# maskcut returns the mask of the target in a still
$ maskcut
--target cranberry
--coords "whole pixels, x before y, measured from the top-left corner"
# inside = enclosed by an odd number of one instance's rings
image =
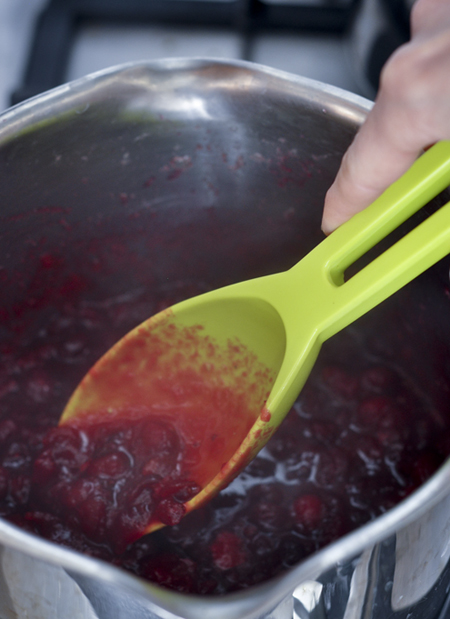
[[[61,495],[63,504],[71,510],[77,510],[87,498],[95,492],[96,487],[98,484],[88,479],[81,478],[70,484],[63,485],[60,489],[58,489]]]
[[[81,433],[75,428],[69,425],[65,425],[50,430],[46,436],[43,444],[48,448],[48,452],[51,456],[58,467],[65,467],[68,469],[79,469],[81,464],[87,462],[90,454],[89,445]]]
[[[316,528],[322,521],[325,515],[325,507],[321,498],[314,494],[305,494],[298,497],[293,504],[294,515],[297,523],[306,529],[309,530]]]
[[[221,570],[228,570],[243,564],[246,560],[247,556],[241,539],[236,535],[229,531],[221,531],[215,538],[213,542],[210,546],[210,550],[215,566]]]
[[[92,536],[97,540],[102,538],[103,530],[105,525],[107,498],[99,483],[93,482],[87,479],[79,479],[72,485],[66,488],[63,493],[63,501],[66,507],[72,512],[76,513],[82,530],[88,535]]]
[[[376,393],[389,393],[396,383],[396,374],[384,366],[374,366],[362,372],[360,382],[363,389]]]
[[[167,498],[160,501],[157,508],[155,513],[157,518],[164,524],[170,525],[174,525],[178,524],[186,513],[186,509],[183,504],[178,502],[171,498]]]
[[[17,430],[17,424],[11,419],[4,419],[0,421],[0,443],[4,443],[10,439],[14,434]]]
[[[176,460],[172,454],[168,454],[168,457],[162,457],[158,455],[148,460],[143,466],[141,472],[144,475],[153,475],[161,477],[165,477],[169,475],[174,469],[176,464]]]
[[[59,469],[49,451],[44,451],[34,460],[33,473],[34,486],[40,486],[48,484],[50,480],[57,476]]]
[[[105,526],[105,522],[107,509],[105,499],[98,495],[89,496],[78,509],[80,527],[84,533],[93,539],[97,540],[102,539],[104,534],[103,530]]]
[[[87,475],[93,478],[97,478],[116,479],[122,477],[125,473],[129,471],[131,463],[130,456],[122,451],[114,451],[91,460],[86,470]]]
[[[402,412],[390,398],[385,396],[380,395],[362,401],[358,409],[358,419],[363,427],[387,428],[395,426],[403,420],[404,416]]]
[[[54,387],[53,382],[47,374],[41,371],[34,371],[31,375],[26,384],[26,391],[28,396],[35,402],[39,404],[48,401],[52,394]]]
[[[322,369],[322,377],[325,384],[329,387],[332,392],[341,397],[352,399],[356,396],[358,385],[358,379],[341,368],[334,366],[328,366]]]
[[[253,506],[251,512],[253,521],[261,528],[271,530],[277,530],[282,529],[287,526],[289,526],[289,520],[287,516],[286,508],[278,502],[276,503],[265,500],[261,500]]]
[[[261,560],[266,559],[274,552],[279,541],[265,532],[261,534],[255,526],[255,530],[251,530],[251,535],[246,536],[248,546],[253,556],[254,556]]]
[[[349,462],[348,455],[341,449],[337,447],[331,447],[319,452],[319,456],[317,468],[315,475],[315,480],[320,486],[327,487],[331,487],[340,483],[345,479],[349,471]]]

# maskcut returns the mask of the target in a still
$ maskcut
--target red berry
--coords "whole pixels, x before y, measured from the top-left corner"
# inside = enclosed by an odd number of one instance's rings
[[[317,484],[324,487],[331,488],[341,483],[347,476],[349,468],[349,463],[348,454],[338,447],[328,447],[319,452],[318,451],[318,456],[315,474],[315,480]]]
[[[236,535],[229,531],[221,531],[216,537],[214,541],[210,546],[210,550],[215,566],[221,570],[228,570],[243,564],[245,562],[247,557],[241,539]]]
[[[16,432],[17,428],[17,424],[13,420],[9,419],[4,419],[0,421],[0,443],[4,443]]]
[[[116,479],[126,474],[129,470],[131,465],[130,459],[123,451],[115,451],[99,457],[91,461],[87,469],[86,473],[89,477],[96,478]]]
[[[393,427],[402,420],[404,415],[390,398],[385,396],[380,395],[362,401],[358,409],[358,420],[363,427]]]
[[[170,525],[174,525],[178,524],[186,513],[186,509],[184,504],[178,502],[171,498],[166,498],[168,499],[164,499],[159,503],[155,513],[156,518],[160,520],[163,524]]]
[[[306,529],[311,530],[319,526],[326,513],[325,506],[321,498],[314,494],[305,494],[298,497],[294,502],[293,506],[296,522]]]
[[[165,477],[169,475],[173,470],[176,464],[176,458],[171,454],[167,457],[163,457],[159,454],[154,457],[148,460],[144,465],[141,471],[143,475],[153,475],[161,477]]]
[[[50,430],[46,435],[44,440],[44,444],[47,448],[56,465],[61,468],[79,469],[82,464],[87,461],[89,452],[89,445],[77,429],[68,425],[64,425]]]
[[[269,530],[275,530],[282,529],[289,525],[286,510],[282,503],[276,503],[262,499],[253,506],[251,511],[252,517],[255,523],[264,529]]]
[[[107,499],[104,492],[99,483],[93,482],[91,480],[80,478],[72,485],[64,488],[63,493],[63,500],[65,505],[70,511],[70,517],[74,511],[77,514],[81,529],[95,541],[100,541],[103,537],[106,514],[106,509]]]
[[[40,487],[49,483],[49,481],[57,476],[59,469],[56,464],[49,451],[48,450],[43,452],[35,459],[33,467],[33,485]]]
[[[104,530],[106,515],[106,502],[103,496],[96,494],[92,494],[79,506],[78,511],[80,521],[80,525],[83,532],[95,541],[101,541],[104,536]]]
[[[26,386],[27,395],[35,402],[39,404],[48,401],[52,394],[54,387],[53,382],[47,374],[41,371],[34,371],[28,380]]]
[[[351,375],[346,371],[336,366],[326,366],[322,372],[322,377],[327,387],[331,389],[332,392],[339,396],[350,399],[355,397],[358,387],[358,381],[356,377]]]
[[[366,390],[376,393],[386,393],[394,386],[396,379],[396,375],[390,370],[383,366],[373,366],[363,372],[360,379],[361,387]]]

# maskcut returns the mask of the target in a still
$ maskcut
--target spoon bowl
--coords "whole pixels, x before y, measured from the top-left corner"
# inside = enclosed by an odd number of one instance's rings
[[[70,399],[61,418],[61,425],[85,418],[112,418],[118,415],[161,415],[175,424],[197,457],[191,460],[189,476],[196,481],[198,492],[183,503],[183,514],[200,506],[231,481],[268,441],[289,411],[309,375],[323,342],[373,308],[450,252],[450,202],[442,207],[350,278],[344,277],[348,268],[450,184],[450,142],[440,142],[423,154],[408,171],[368,208],[343,225],[288,271],[228,286],[179,303],[149,319],[118,342],[88,373]],[[152,516],[142,533],[151,532],[166,523]]]

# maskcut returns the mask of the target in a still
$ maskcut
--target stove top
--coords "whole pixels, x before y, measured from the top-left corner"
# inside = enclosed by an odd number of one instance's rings
[[[358,0],[0,0],[0,110],[59,84],[107,67],[134,60],[150,60],[168,57],[211,57],[249,60],[323,81],[362,94],[349,60],[349,24]]]

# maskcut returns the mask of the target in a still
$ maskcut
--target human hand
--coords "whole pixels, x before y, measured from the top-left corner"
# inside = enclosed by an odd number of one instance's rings
[[[437,141],[450,138],[450,0],[417,0],[413,7],[411,15],[411,40],[396,50],[384,67],[380,79],[380,87],[374,106],[344,156],[336,178],[326,195],[322,224],[323,230],[327,235],[356,213],[362,210],[371,203],[409,168],[422,150]]]

